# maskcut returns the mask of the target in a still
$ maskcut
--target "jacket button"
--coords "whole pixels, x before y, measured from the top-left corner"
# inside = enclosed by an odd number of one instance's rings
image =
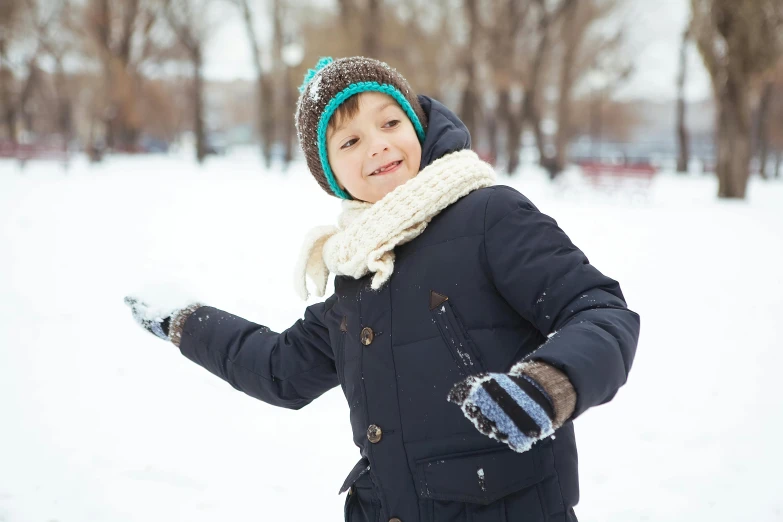
[[[364,327],[361,331],[360,338],[362,345],[369,346],[373,342],[374,338],[374,334],[373,330],[369,327]]]
[[[374,444],[378,443],[382,437],[382,431],[380,427],[373,424],[368,427],[367,433],[367,437],[370,442]]]
[[[389,522],[402,522],[401,519],[397,518],[398,517],[394,517],[390,519]]]

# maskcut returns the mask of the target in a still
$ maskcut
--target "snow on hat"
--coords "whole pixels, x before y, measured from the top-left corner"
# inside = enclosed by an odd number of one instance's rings
[[[343,199],[352,199],[348,193],[340,188],[328,161],[326,134],[329,120],[340,105],[353,95],[370,91],[386,94],[395,99],[412,122],[420,142],[424,141],[427,122],[426,116],[407,80],[398,72],[385,63],[374,59],[358,56],[339,59],[335,61],[331,58],[321,58],[315,68],[308,71],[302,84],[295,117],[298,139],[310,171],[322,188],[328,193]]]

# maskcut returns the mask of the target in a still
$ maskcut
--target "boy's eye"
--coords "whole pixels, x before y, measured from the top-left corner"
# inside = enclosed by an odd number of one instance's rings
[[[391,128],[396,127],[401,122],[398,120],[392,120],[388,122],[387,122],[385,126],[387,126]]]
[[[351,146],[358,140],[356,139],[351,139],[342,145],[340,148],[343,149],[349,148]]]

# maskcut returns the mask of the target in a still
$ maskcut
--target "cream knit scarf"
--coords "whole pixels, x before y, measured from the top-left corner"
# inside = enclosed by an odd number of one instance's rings
[[[309,297],[306,281],[308,275],[315,284],[315,295],[324,296],[329,272],[358,279],[372,272],[372,288],[378,290],[390,278],[394,268],[394,248],[412,240],[423,232],[430,220],[451,204],[473,191],[495,184],[494,169],[469,150],[463,150],[441,157],[419,172],[417,176],[398,187],[374,204],[353,200],[342,201],[343,209],[338,219],[338,226],[324,226],[313,229],[305,239],[296,269],[295,283],[297,292],[303,300]]]

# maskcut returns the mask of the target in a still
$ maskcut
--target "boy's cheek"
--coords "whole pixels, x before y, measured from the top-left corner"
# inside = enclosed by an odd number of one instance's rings
[[[416,153],[415,157],[412,162],[411,169],[414,171],[412,175],[415,176],[419,173],[420,169],[422,154],[422,148],[420,142],[416,138]]]

